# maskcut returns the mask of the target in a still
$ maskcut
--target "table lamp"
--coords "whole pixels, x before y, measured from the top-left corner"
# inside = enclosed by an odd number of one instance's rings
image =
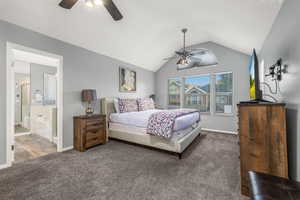
[[[87,102],[88,104],[87,103],[86,114],[88,115],[92,115],[94,113],[94,109],[92,107],[92,103],[91,105],[92,101],[98,100],[97,99],[97,97],[96,90],[92,89],[84,89],[86,90],[82,90],[82,100],[83,102]]]

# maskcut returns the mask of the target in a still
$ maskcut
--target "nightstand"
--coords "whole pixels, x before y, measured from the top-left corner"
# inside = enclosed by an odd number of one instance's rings
[[[74,148],[79,151],[82,152],[86,151],[86,149],[96,146],[100,144],[105,144],[107,139],[106,132],[106,116],[104,115],[84,115],[82,116],[75,116],[74,119]]]

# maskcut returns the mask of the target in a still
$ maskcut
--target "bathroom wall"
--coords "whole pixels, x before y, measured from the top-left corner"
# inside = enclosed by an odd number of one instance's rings
[[[55,67],[46,66],[32,63],[30,64],[31,74],[31,89],[32,105],[43,105],[44,89],[44,75],[45,73],[52,74],[56,74],[57,72],[57,68]],[[40,98],[37,97],[40,96]]]

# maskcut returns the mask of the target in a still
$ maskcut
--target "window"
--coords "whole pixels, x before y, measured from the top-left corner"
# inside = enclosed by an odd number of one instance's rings
[[[189,77],[185,78],[184,89],[184,97],[185,101],[184,103],[184,107],[189,108],[194,108],[198,109],[202,112],[210,112],[210,75],[201,75],[199,76],[193,77]]]
[[[181,79],[179,78],[170,78],[168,81],[168,101],[170,106],[180,106],[180,99],[181,83]]]
[[[231,72],[229,73],[218,73],[214,76],[216,76],[215,87],[215,102],[216,100],[215,109],[216,113],[220,113],[231,114],[233,111],[233,86],[233,77]]]
[[[168,79],[168,102],[169,106],[177,107],[192,108],[198,109],[200,112],[207,113],[232,114],[234,110],[233,103],[233,72],[226,72],[224,73],[219,73],[205,74],[196,76],[181,78],[172,78]],[[183,100],[183,102],[180,101]]]

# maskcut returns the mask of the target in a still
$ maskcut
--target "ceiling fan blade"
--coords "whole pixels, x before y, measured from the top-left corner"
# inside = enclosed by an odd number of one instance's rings
[[[214,66],[218,65],[217,61],[216,63],[194,63],[194,67],[207,67]]]
[[[104,5],[105,7],[108,11],[112,17],[115,21],[121,20],[123,17],[119,10],[116,6],[112,0],[103,0]]]
[[[194,52],[195,51],[205,52],[210,51],[210,50],[202,48],[193,48],[190,50]]]
[[[185,55],[185,52],[175,51],[176,54],[181,56]]]
[[[190,52],[190,56],[199,55],[204,55],[210,52],[209,50],[205,49],[192,49]]]
[[[66,9],[70,9],[76,4],[78,0],[63,0],[59,3],[59,7],[60,5],[61,7]]]
[[[189,63],[184,65],[179,65],[181,64],[177,65],[177,69],[178,71],[183,70],[189,69],[194,67],[194,63],[192,62]]]
[[[199,56],[207,54],[207,52],[201,51],[203,52],[198,51],[200,52],[192,52],[188,55],[191,56]]]
[[[214,54],[206,54],[200,57],[192,56],[191,55],[188,59],[195,64],[195,66],[201,67],[204,66],[208,66],[217,65],[218,63],[218,61]]]

